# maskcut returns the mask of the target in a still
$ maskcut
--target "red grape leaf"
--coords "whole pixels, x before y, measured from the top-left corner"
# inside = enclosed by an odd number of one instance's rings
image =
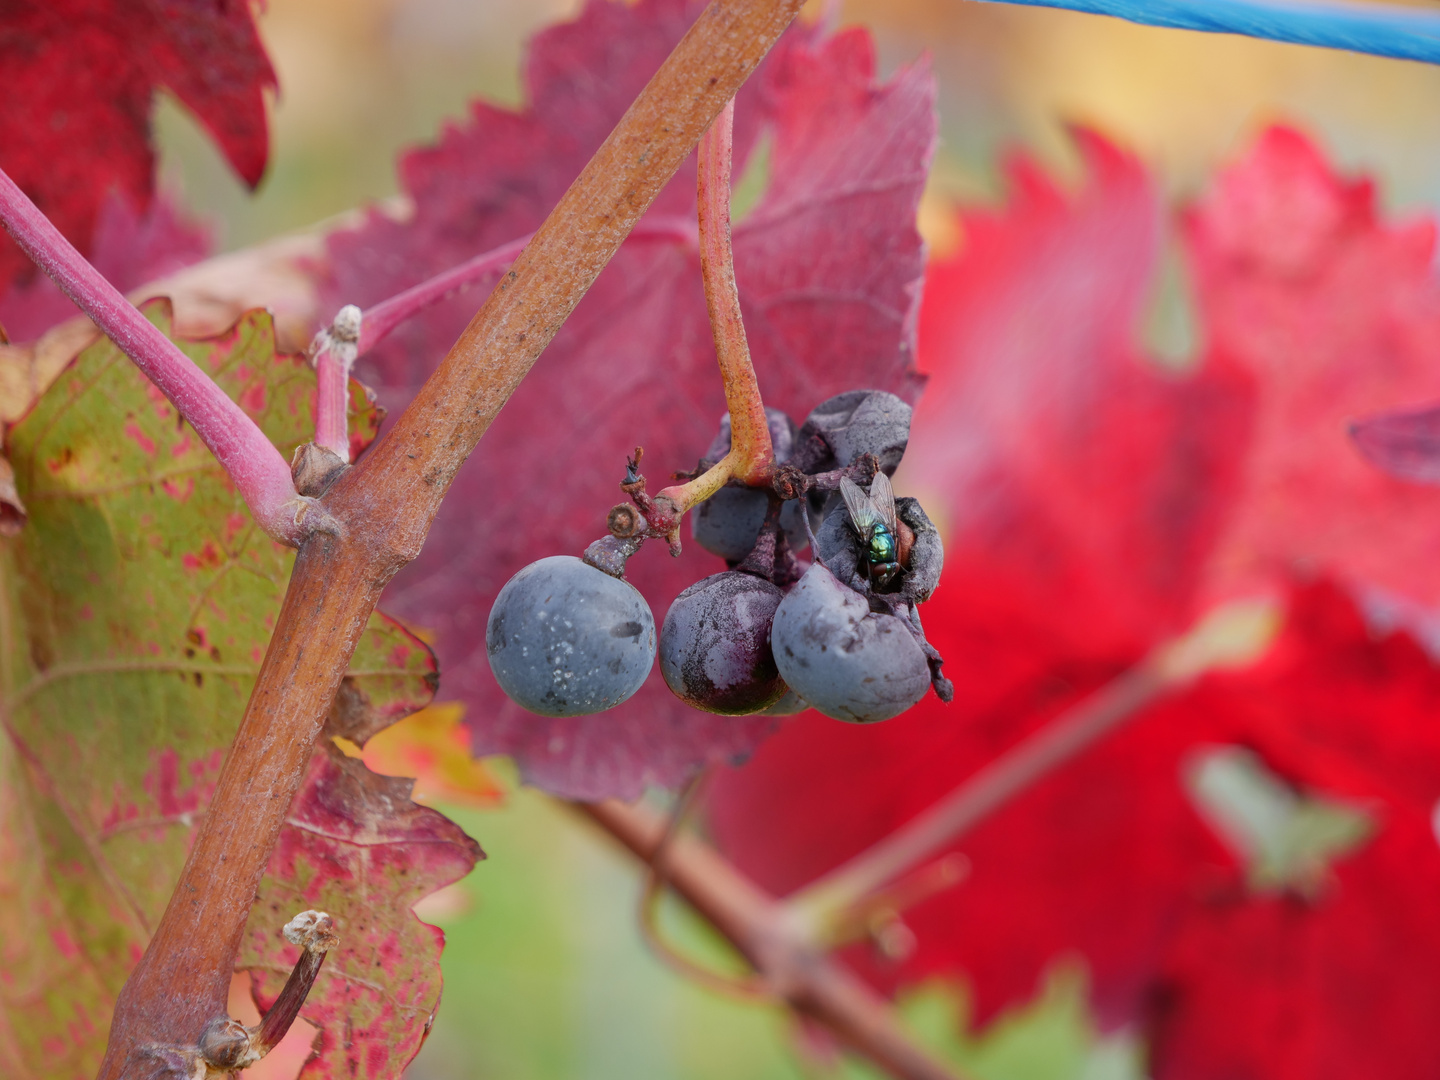
[[[494,596],[514,571],[545,554],[577,553],[605,531],[605,512],[618,498],[626,454],[643,443],[653,490],[675,469],[690,468],[707,448],[724,408],[693,241],[652,236],[628,241],[582,302],[462,470],[418,561],[399,575],[386,594],[387,609],[434,631],[449,694],[464,699],[477,753],[512,753],[528,781],[571,797],[636,796],[646,783],[676,784],[702,763],[745,756],[772,727],[769,718],[723,718],[692,711],[670,695],[657,671],[632,701],[595,717],[555,720],[537,717],[508,702],[493,681],[484,647],[484,628]],[[864,32],[850,31],[828,39],[793,32],[739,96],[736,145],[770,141],[768,186],[759,203],[733,230],[736,270],[755,363],[766,401],[801,418],[824,397],[858,386],[876,386],[914,397],[911,338],[922,267],[921,243],[912,223],[934,142],[933,83],[924,68],[905,68],[883,86],[875,83],[873,47]],[[359,234],[334,238],[335,302],[367,302],[535,227],[701,8],[681,0],[648,0],[631,7],[593,0],[576,21],[538,36],[526,68],[531,104],[518,114],[476,105],[469,127],[447,131],[438,147],[406,158],[401,174],[417,205],[414,223],[402,226],[377,217]],[[469,317],[474,301],[441,308],[360,365],[362,374],[391,408],[406,402]],[[659,617],[680,589],[723,565],[691,543],[679,562],[654,545],[630,562],[630,575]],[[657,199],[649,220],[693,216],[693,163]]]
[[[1440,1065],[1440,1033],[1430,1021],[1440,1001],[1433,973],[1440,960],[1440,938],[1432,914],[1440,881],[1440,855],[1431,819],[1440,790],[1440,674],[1433,660],[1408,633],[1378,633],[1340,588],[1318,582],[1292,593],[1288,632],[1254,671],[1217,680],[1190,699],[1188,712],[1220,722],[1302,790],[1321,790],[1373,808],[1378,835],[1357,853],[1340,861],[1315,895],[1248,896],[1228,889],[1200,894],[1179,925],[1156,979],[1150,1011],[1156,1080],[1208,1077],[1321,1078],[1371,1074],[1402,1078],[1432,1076]]]
[[[1254,392],[1284,398],[1304,376],[1280,383],[1253,364],[1254,384],[1235,374],[1230,352],[1216,347],[1198,375],[1179,380],[1139,365],[1129,337],[1153,258],[1153,203],[1133,164],[1090,141],[1091,180],[1070,198],[1028,171],[1010,215],[966,218],[967,250],[932,276],[922,317],[921,362],[931,375],[901,479],[920,491],[947,531],[946,577],[924,616],[958,689],[949,711],[930,700],[882,727],[854,729],[806,715],[766,743],[744,769],[717,777],[709,819],[722,848],[767,887],[788,892],[853,855],[935,801],[1022,736],[1185,623],[1236,490]],[[1439,671],[1413,636],[1384,633],[1334,584],[1292,590],[1286,632],[1263,663],[1163,703],[987,820],[956,846],[973,862],[968,880],[905,913],[919,948],[897,967],[854,949],[850,958],[883,987],[962,972],[973,982],[979,1021],[1032,994],[1047,964],[1073,950],[1089,961],[1101,1017],[1111,1024],[1156,1017],[1160,1076],[1302,1076],[1327,1045],[1356,1072],[1347,1048],[1369,1048],[1374,1072],[1412,1075],[1409,1062],[1388,1070],[1375,1039],[1380,1014],[1368,1007],[1346,1016],[1340,990],[1385,977],[1405,938],[1384,931],[1386,891],[1411,887],[1418,911],[1440,851],[1417,840],[1440,792]],[[1305,929],[1271,947],[1277,962],[1212,973],[1206,966],[1246,955],[1240,946],[1206,948],[1223,932],[1272,925],[1273,897],[1246,896],[1240,867],[1196,814],[1180,778],[1192,752],[1214,742],[1245,744],[1297,788],[1378,804],[1378,840],[1341,864],[1334,892],[1286,900]],[[1398,1050],[1432,1070],[1440,1042],[1412,1021],[1411,1005],[1396,1001],[1403,1014]],[[1312,473],[1309,511],[1348,515],[1344,472],[1329,489]],[[1298,1021],[1286,993],[1320,1015],[1304,1024],[1308,1044],[1291,1046],[1283,1024]],[[1433,971],[1432,930],[1414,931],[1416,971]],[[1408,881],[1397,848],[1427,861]],[[1236,1031],[1253,1010],[1264,1031]],[[1303,963],[1319,973],[1307,984],[1295,969]],[[1266,341],[1258,314],[1245,329]],[[1368,604],[1393,624],[1397,609]],[[1346,963],[1348,946],[1372,968]],[[1336,358],[1341,390],[1352,373]],[[1307,537],[1280,538],[1303,552]]]
[[[1191,622],[1201,573],[1235,491],[1252,408],[1247,381],[1221,363],[1182,376],[1148,361],[1135,340],[1159,248],[1159,208],[1153,188],[1136,160],[1082,130],[1075,135],[1088,171],[1079,191],[1066,195],[1024,160],[1012,166],[1014,194],[1004,211],[966,213],[960,224],[967,241],[959,256],[930,267],[921,319],[920,357],[929,380],[916,412],[911,444],[897,479],[902,491],[913,487],[945,533],[946,565],[943,589],[922,612],[961,691],[951,716],[983,714],[1036,683],[1067,683],[1073,696]]]
[[[1250,409],[1247,383],[1221,368],[1178,377],[1148,362],[1133,340],[1159,244],[1157,197],[1137,162],[1090,134],[1079,133],[1088,174],[1078,191],[1067,196],[1024,161],[1012,168],[1015,192],[1005,211],[964,216],[965,247],[954,260],[931,267],[921,319],[921,365],[929,376],[899,480],[917,491],[946,532],[946,563],[940,589],[923,610],[928,635],[945,657],[958,694],[950,707],[930,697],[905,715],[877,727],[851,728],[808,714],[772,739],[746,768],[718,779],[712,822],[739,864],[772,888],[791,889],[874,842],[1031,730],[1129,665],[1191,618],[1205,558],[1234,488]],[[977,979],[979,1017],[1031,992],[1036,975],[1062,946],[1085,945],[1099,959],[1107,1016],[1133,1002],[1194,860],[1219,857],[1190,810],[1154,791],[1176,787],[1175,774],[1149,770],[1149,761],[1175,752],[1173,733],[1154,725],[1128,732],[1097,751],[1077,780],[1034,793],[1027,810],[1009,810],[965,845],[980,875],[1011,866],[1046,867],[1034,894],[960,887],[953,899],[917,908],[914,925],[926,944],[912,970],[953,967],[956,947]],[[956,902],[973,904],[978,927],[999,918],[1010,929],[989,948],[972,935],[959,944],[949,926]],[[1133,844],[1132,818],[1174,841],[1163,846]],[[1103,854],[1126,887],[1123,895],[1084,862]],[[1012,828],[1018,812],[1068,824],[1063,828]],[[1061,888],[1079,893],[1062,913],[1052,903]],[[1091,846],[1075,848],[1077,830]]]
[[[1360,420],[1351,425],[1351,436],[1360,452],[1373,464],[1398,478],[1423,483],[1440,483],[1440,408],[1429,406],[1424,408],[1393,411]]]
[[[1344,1075],[1365,1059],[1379,1075],[1420,1075],[1440,1059],[1440,1033],[1423,1021],[1436,996],[1429,974],[1440,959],[1440,936],[1428,927],[1440,857],[1428,820],[1440,790],[1436,752],[1440,670],[1408,634],[1377,635],[1348,595],[1331,583],[1294,589],[1285,632],[1265,661],[1243,673],[1212,677],[1193,691],[1153,709],[988,819],[953,847],[972,862],[966,881],[904,914],[919,947],[898,967],[856,948],[851,961],[881,987],[918,983],[933,975],[963,975],[974,987],[977,1023],[1032,995],[1049,963],[1072,951],[1088,960],[1101,1019],[1110,1024],[1150,1023],[1157,1042],[1156,1077]],[[765,744],[742,770],[720,774],[711,795],[710,824],[725,851],[762,884],[783,892],[794,888],[871,844],[995,756],[1001,746],[986,746],[984,727],[946,727],[934,708],[921,707],[879,729],[851,729],[807,714]],[[1343,796],[1376,806],[1377,839],[1343,861],[1318,893],[1248,894],[1236,862],[1206,829],[1186,793],[1181,776],[1197,751],[1219,743],[1246,744],[1301,791]],[[1378,997],[1398,1009],[1395,1054],[1374,1040]],[[1337,1056],[1336,1072],[1306,1072],[1328,1051]],[[1287,1022],[1304,1034],[1281,1039]]]
[[[1378,801],[1428,816],[1440,797],[1440,682],[1435,670],[1435,657],[1407,628],[1329,585],[1318,583],[1291,593],[1289,619],[1294,631],[1278,640],[1262,665],[1246,675],[1245,684],[1254,694],[1235,714],[1248,743],[1263,755],[1271,767],[1293,783],[1363,802]]]
[[[1256,897],[1226,892],[1196,906],[1178,930],[1157,982],[1150,1010],[1151,1074],[1158,1080],[1334,1080],[1368,1075],[1400,1080],[1427,1080],[1440,1070],[1440,1039],[1433,1020],[1440,1005],[1440,987],[1433,975],[1440,958],[1440,934],[1434,918],[1435,899],[1440,893],[1440,854],[1426,814],[1387,815],[1381,835],[1361,852],[1337,865],[1329,885],[1314,899],[1290,894]]]
[[[410,801],[411,780],[377,775],[331,746],[317,754],[278,843],[251,916],[237,969],[250,970],[254,1000],[263,1013],[274,1002],[299,956],[299,949],[285,942],[278,929],[301,910],[314,909],[346,913],[340,924],[341,947],[328,957],[300,1015],[320,1029],[315,1046],[317,1054],[302,1073],[302,1077],[397,1078],[422,1045],[440,1001],[443,932],[420,921],[410,909],[422,897],[471,872],[480,850],[453,821]]]
[[[8,1074],[93,1077],[103,1050],[112,1003],[166,905],[265,651],[294,555],[259,532],[227,476],[169,403],[108,340],[83,352],[10,432],[8,443],[30,522],[0,549],[0,815],[0,1059]],[[289,820],[251,921],[247,957],[262,989],[286,957],[276,938],[281,925],[300,910],[322,901],[336,918],[341,940],[307,1006],[326,1039],[315,1075],[396,1076],[418,1045],[438,996],[438,938],[409,913],[415,898],[465,873],[478,853],[472,841],[438,814],[408,804],[408,785],[320,756]],[[313,434],[314,374],[303,358],[276,353],[270,316],[257,310],[216,339],[179,343],[287,454]],[[433,654],[397,623],[377,614],[364,632],[333,719],[337,731],[358,739],[431,700],[436,683]],[[373,437],[377,418],[352,387],[359,428]],[[169,326],[168,306],[146,306],[161,328]],[[299,905],[273,923],[272,904]]]
[[[1260,387],[1252,447],[1235,520],[1216,555],[1217,571],[1229,589],[1259,584],[1298,561],[1434,604],[1440,600],[1440,575],[1431,523],[1440,511],[1440,493],[1387,476],[1362,459],[1346,435],[1347,423],[1358,416],[1428,403],[1435,398],[1434,358],[1440,351],[1440,285],[1434,276],[1435,224],[1428,220],[1395,226],[1380,219],[1371,182],[1338,177],[1315,146],[1292,129],[1274,127],[1241,161],[1221,173],[1213,188],[1187,216],[1186,230],[1205,341],[1212,359],[1222,358],[1253,373]]]
[[[161,87],[169,89],[203,123],[247,185],[258,184],[269,154],[263,90],[276,87],[275,76],[258,37],[248,0],[145,0],[125,4],[110,0],[9,0],[0,16],[0,69],[5,73],[6,107],[0,114],[0,165],[80,250],[89,252],[103,202],[112,191],[133,207],[148,208],[153,190],[154,157],[150,121],[154,92]],[[0,293],[31,264],[7,237],[0,237]]]
[[[117,193],[111,193],[100,206],[88,260],[115,287],[124,293],[175,272],[206,257],[211,247],[210,229],[186,220],[178,206],[162,192],[143,215]],[[13,341],[32,341],[51,327],[80,313],[75,306],[47,276],[37,275],[7,291],[0,287],[0,321]]]

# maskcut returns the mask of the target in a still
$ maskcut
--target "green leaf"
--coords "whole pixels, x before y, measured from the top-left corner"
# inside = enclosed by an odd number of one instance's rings
[[[0,1070],[5,1076],[92,1077],[102,1052],[114,999],[162,914],[244,709],[277,615],[294,554],[260,532],[228,478],[169,402],[106,340],[84,351],[10,433],[9,451],[30,523],[0,550],[0,695],[7,738],[0,741]],[[258,991],[296,956],[278,932],[302,908],[324,906],[337,920],[342,947],[330,955],[306,1011],[321,1028],[326,1051],[306,1075],[400,1075],[439,996],[438,941],[408,910],[416,898],[468,872],[479,850],[453,823],[408,801],[408,782],[374,776],[325,741],[284,832],[249,926],[242,966],[253,966]],[[277,354],[269,314],[254,310],[219,338],[178,344],[250,414],[287,457],[313,430],[314,375],[301,357]],[[366,631],[330,722],[357,742],[430,700],[436,683],[433,656],[423,643],[379,614]],[[168,332],[169,306],[158,302],[146,314]],[[359,1054],[369,1067],[343,1067],[345,1054]],[[374,432],[373,409],[355,428]]]

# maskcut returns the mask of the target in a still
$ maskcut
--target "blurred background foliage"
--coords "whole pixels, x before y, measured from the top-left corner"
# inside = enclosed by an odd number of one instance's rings
[[[962,244],[948,205],[1001,198],[1005,154],[1021,148],[1064,177],[1075,172],[1067,125],[1091,125],[1142,155],[1177,202],[1197,194],[1212,171],[1268,122],[1283,118],[1315,134],[1344,169],[1376,175],[1389,211],[1428,212],[1440,196],[1440,68],[1291,46],[1149,28],[1086,15],[955,0],[813,0],[806,15],[871,28],[885,71],[928,52],[939,77],[942,142],[920,220],[934,251],[949,253]],[[781,1078],[867,1076],[775,1009],[729,1001],[685,983],[644,951],[635,927],[637,867],[568,810],[512,783],[499,809],[437,804],[482,841],[490,856],[469,879],[424,902],[424,914],[448,933],[445,1000],[432,1036],[409,1074],[412,1080],[600,1078]],[[180,105],[167,100],[157,117],[163,181],[195,211],[217,223],[222,247],[235,249],[395,193],[395,153],[430,138],[476,96],[518,105],[523,43],[536,29],[575,12],[574,0],[269,0],[260,25],[279,74],[271,168],[257,195],[247,193]],[[909,1021],[976,1080],[1096,1080],[1144,1076],[1141,1050],[1121,1034],[1101,1037],[1087,1015],[1084,970],[1061,959],[1029,1007],[994,1024],[980,1040],[964,1036],[964,988],[933,985],[903,1003]],[[1151,330],[1152,344],[1177,359],[1189,351],[1182,280],[1166,280]],[[689,951],[723,965],[725,948],[683,911],[669,910],[663,919],[671,936]]]

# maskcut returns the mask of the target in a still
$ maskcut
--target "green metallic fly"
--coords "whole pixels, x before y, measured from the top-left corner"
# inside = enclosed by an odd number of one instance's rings
[[[884,473],[876,473],[868,494],[848,478],[841,478],[840,490],[846,504],[852,525],[861,542],[861,567],[874,585],[883,590],[901,571],[898,542],[899,531],[891,482]]]

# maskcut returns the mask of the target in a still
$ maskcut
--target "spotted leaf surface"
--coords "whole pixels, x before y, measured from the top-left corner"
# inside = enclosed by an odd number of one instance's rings
[[[274,625],[293,555],[260,532],[225,474],[164,397],[107,341],[83,352],[9,435],[11,459],[31,514],[27,528],[4,546],[0,616],[0,679],[5,737],[0,743],[0,844],[0,1061],[13,1076],[90,1077],[99,1063],[113,1000],[157,924],[211,795]],[[243,963],[255,966],[262,991],[280,950],[261,946],[313,896],[332,906],[344,941],[310,1005],[327,1041],[312,1074],[396,1076],[419,1040],[438,993],[438,940],[408,912],[414,898],[464,873],[478,853],[472,842],[437,814],[410,805],[406,785],[339,763],[326,773],[323,755],[290,819],[262,890],[263,900],[297,908],[272,927],[270,906],[257,907]],[[301,358],[276,353],[269,316],[254,311],[218,339],[179,344],[288,454],[313,431],[314,375]],[[364,635],[333,723],[357,735],[429,702],[435,683],[433,655],[420,641],[378,614]],[[341,974],[364,966],[368,998],[359,1001]],[[402,950],[408,962],[374,970],[373,956]],[[168,309],[151,304],[150,317],[167,328]]]

